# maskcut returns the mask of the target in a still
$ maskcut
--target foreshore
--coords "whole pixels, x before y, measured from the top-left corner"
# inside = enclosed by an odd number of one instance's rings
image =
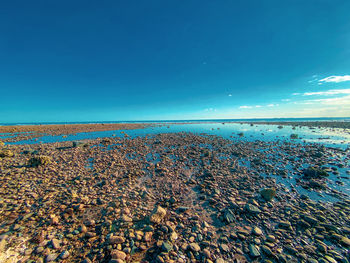
[[[133,262],[203,262],[207,263],[252,262],[348,262],[350,242],[350,204],[349,195],[330,188],[331,181],[327,178],[336,175],[339,182],[350,179],[340,172],[349,166],[350,157],[348,151],[325,147],[319,144],[306,145],[292,142],[234,141],[211,135],[199,135],[181,132],[131,138],[110,137],[83,141],[79,144],[68,142],[26,145],[2,145],[0,151],[0,238],[1,242],[0,261],[17,259],[9,262],[77,262],[81,263],[102,262],[114,263]],[[338,200],[334,202],[317,202],[298,192],[297,187],[330,195]],[[276,177],[291,182],[286,185],[277,183]]]
[[[140,129],[153,124],[137,123],[99,123],[97,124],[61,124],[29,125],[18,125],[4,126],[0,126],[0,133],[19,133],[23,132],[38,133],[44,133],[50,135],[54,135],[73,134],[81,132],[85,132],[102,131],[110,130],[133,129]]]
[[[259,124],[272,125],[277,125],[300,126],[304,126],[316,128],[321,128],[319,127],[326,128],[335,128],[350,129],[350,122],[342,121],[301,121],[303,122],[297,121],[269,121],[247,121],[238,123],[245,123],[259,125]]]
[[[138,129],[142,129],[146,127],[154,126],[156,124],[132,123],[114,123],[116,124],[104,123],[106,124],[100,123],[102,124],[63,124],[41,125],[26,125],[0,126],[0,133],[4,133],[16,136],[2,139],[5,142],[11,142],[39,138],[46,135],[66,135],[79,133],[86,132],[107,131],[112,130],[123,130]],[[0,139],[5,136],[0,135]]]

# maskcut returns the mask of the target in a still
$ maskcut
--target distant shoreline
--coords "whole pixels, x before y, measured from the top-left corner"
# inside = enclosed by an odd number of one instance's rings
[[[342,121],[315,121],[295,122],[286,121],[270,122],[259,122],[254,121],[250,122],[242,122],[240,123],[256,124],[275,125],[279,125],[298,126],[316,127],[331,128],[337,128],[350,129],[350,122]]]
[[[309,118],[305,117],[303,118],[251,118],[219,119],[191,119],[163,120],[152,120],[114,121],[90,121],[78,122],[80,121],[72,122],[22,122],[4,123],[0,123],[0,127],[5,126],[25,126],[62,125],[78,125],[83,124],[85,125],[102,124],[157,124],[188,123],[202,123],[225,122],[245,122],[268,123],[289,122],[293,123],[302,122],[350,122],[350,117],[313,117]]]
[[[36,136],[45,134],[48,135],[65,135],[86,132],[104,131],[113,130],[118,130],[141,129],[148,127],[162,125],[169,125],[211,123],[230,123],[262,125],[279,125],[316,127],[331,128],[337,128],[350,129],[350,121],[278,121],[258,121],[254,120],[250,121],[236,120],[197,121],[192,121],[160,122],[138,123],[101,123],[79,124],[54,124],[20,125],[14,125],[0,126],[0,133],[28,133],[23,135],[36,137]]]

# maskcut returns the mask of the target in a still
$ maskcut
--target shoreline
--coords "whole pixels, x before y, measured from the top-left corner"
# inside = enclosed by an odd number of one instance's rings
[[[113,123],[85,124],[56,124],[34,125],[8,126],[0,126],[0,141],[7,143],[32,140],[36,141],[45,136],[63,136],[64,138],[69,135],[75,135],[81,133],[105,132],[112,131],[143,129],[153,127],[171,126],[176,127],[176,125],[192,125],[215,124],[233,124],[236,128],[245,125],[256,126],[263,125],[269,125],[280,126],[279,129],[281,129],[285,126],[291,126],[294,128],[308,127],[311,129],[328,129],[334,132],[341,132],[350,133],[350,122],[340,121],[335,122],[331,121],[309,122],[260,122],[252,121],[238,122],[234,121],[228,122],[215,121],[205,122],[195,122],[178,122],[160,123],[162,122],[154,123]]]
[[[317,128],[335,128],[350,129],[350,122],[342,121],[304,121],[300,122],[298,121],[294,122],[290,121],[279,121],[275,122],[263,121],[254,121],[250,122],[249,121],[245,122],[239,122],[242,123],[252,124],[275,125],[298,126],[310,127]]]
[[[105,131],[110,130],[133,129],[138,129],[148,127],[155,124],[139,123],[117,123],[113,124],[107,123],[102,123],[100,124],[47,124],[43,125],[39,124],[37,125],[22,125],[0,126],[0,133],[16,133],[25,132],[40,133],[44,133],[50,135],[72,134],[82,132]]]

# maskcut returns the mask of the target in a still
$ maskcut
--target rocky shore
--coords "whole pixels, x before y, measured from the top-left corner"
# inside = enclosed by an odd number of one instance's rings
[[[253,124],[257,124],[278,125],[299,126],[304,126],[314,128],[333,128],[350,129],[350,121],[299,121],[278,121],[274,122],[264,121],[249,121],[247,122],[242,122],[244,123]]]
[[[4,137],[10,134],[10,137],[5,139],[3,138],[2,141],[7,142],[13,142],[17,141],[28,140],[41,137],[47,135],[64,135],[80,133],[85,132],[108,131],[113,130],[118,130],[141,129],[147,127],[154,126],[155,124],[129,123],[102,123],[98,124],[75,124],[43,125],[28,125],[20,126],[16,125],[8,126],[0,126],[0,137]],[[5,136],[1,134],[2,133],[7,133]]]
[[[240,262],[297,262],[318,263],[349,262],[350,252],[350,201],[349,196],[330,187],[329,175],[336,175],[340,182],[350,178],[339,173],[340,168],[349,170],[350,155],[348,150],[325,147],[319,144],[303,144],[281,141],[269,142],[259,141],[249,142],[228,140],[212,135],[184,133],[170,133],[136,138],[106,138],[76,142],[26,145],[0,145],[0,262],[107,262],[111,263],[134,262],[201,262],[209,263]],[[299,193],[293,183],[289,186],[276,183],[276,176],[287,179],[295,178],[297,184],[306,189],[331,193],[339,201],[333,202],[317,202]]]

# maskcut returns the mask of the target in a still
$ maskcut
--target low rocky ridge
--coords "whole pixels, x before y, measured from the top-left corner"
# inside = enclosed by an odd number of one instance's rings
[[[84,141],[84,147],[73,147],[71,142],[36,145],[1,146],[1,151],[10,151],[14,154],[3,154],[0,158],[0,257],[9,262],[178,262],[309,262],[348,262],[350,241],[350,202],[346,193],[332,192],[340,201],[333,203],[316,202],[303,195],[299,195],[294,187],[290,189],[276,182],[275,178],[263,176],[275,174],[282,177],[298,176],[300,184],[311,189],[321,190],[306,183],[312,180],[319,180],[329,190],[327,175],[337,171],[336,167],[349,167],[349,152],[325,147],[315,144],[306,145],[278,142],[236,142],[214,136],[177,133],[135,138],[110,138]]]

